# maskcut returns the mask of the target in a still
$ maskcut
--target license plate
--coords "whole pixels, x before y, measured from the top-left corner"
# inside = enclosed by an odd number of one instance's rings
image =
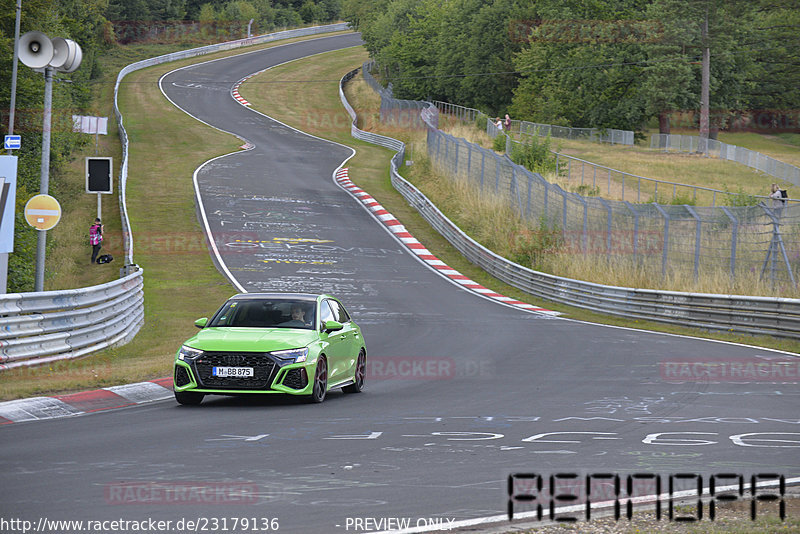
[[[212,376],[219,377],[245,378],[253,376],[253,367],[212,367]]]

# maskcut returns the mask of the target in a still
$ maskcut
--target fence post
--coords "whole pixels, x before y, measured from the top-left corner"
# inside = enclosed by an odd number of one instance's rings
[[[468,177],[471,173],[471,158],[472,148],[471,144],[467,144],[468,153],[467,172]]]
[[[500,166],[500,159],[495,153],[495,193],[497,194],[499,192],[499,188]]]
[[[481,152],[481,165],[480,186],[482,192],[483,190],[484,185],[485,167],[485,153],[482,149]]]
[[[525,175],[527,179],[527,200],[526,213],[525,211],[526,218],[530,218],[531,199],[532,189],[532,177],[529,171],[525,170]]]
[[[609,260],[612,252],[612,208],[610,204],[604,199],[600,197],[596,197],[603,205],[606,209],[608,213],[607,218],[607,226],[606,245],[607,253]]]
[[[662,277],[665,278],[666,277],[666,273],[668,257],[669,235],[669,224],[670,220],[669,216],[663,208],[656,202],[653,203],[657,210],[661,213],[664,218],[664,236],[663,240],[662,263]]]
[[[633,258],[635,264],[637,262],[638,248],[638,240],[639,218],[639,212],[635,210],[629,202],[624,203],[633,214],[634,218],[634,223],[633,246]]]
[[[735,272],[736,252],[738,237],[738,225],[739,223],[737,219],[730,211],[727,207],[724,206],[720,207],[733,223],[732,229],[730,263],[731,281],[735,280]]]
[[[455,160],[454,163],[454,174],[458,175],[459,171],[459,168],[458,163],[459,159],[460,143],[459,139],[455,138],[454,139]]]
[[[696,222],[696,238],[694,258],[694,277],[696,283],[699,278],[699,265],[700,251],[701,229],[701,220],[694,209],[688,205],[684,205],[684,208],[695,218]]]
[[[588,233],[588,204],[585,198],[581,195],[575,195],[581,202],[583,206],[582,236],[582,248],[585,256],[588,252],[588,247],[587,243]]]
[[[543,216],[546,222],[547,221],[548,213],[548,206],[549,186],[549,182],[545,181],[543,182],[544,186],[543,207]]]
[[[785,248],[780,230],[780,222],[778,216],[775,215],[772,210],[762,203],[760,205],[771,220],[773,227],[773,234],[761,273],[762,277],[768,263],[770,263],[771,269],[771,275],[773,290],[775,286],[775,263],[776,257],[780,251],[783,260],[790,278],[792,285],[796,287],[796,284],[791,266]]]

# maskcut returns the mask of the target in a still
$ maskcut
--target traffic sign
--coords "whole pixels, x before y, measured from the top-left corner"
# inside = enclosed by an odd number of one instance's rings
[[[32,226],[38,230],[45,231],[53,228],[59,222],[61,215],[61,207],[57,200],[49,195],[40,194],[31,198],[27,203],[24,210],[26,221]]]
[[[21,135],[5,135],[4,140],[4,149],[9,150],[17,150],[21,148]]]

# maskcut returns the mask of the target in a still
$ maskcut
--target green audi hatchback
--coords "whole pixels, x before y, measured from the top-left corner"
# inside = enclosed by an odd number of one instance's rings
[[[277,393],[306,396],[314,403],[323,402],[329,389],[340,388],[349,393],[362,392],[366,371],[366,347],[360,329],[339,300],[328,295],[269,293],[249,293],[232,296],[211,318],[200,318],[194,323],[201,330],[182,345],[176,356],[174,366],[174,395],[179,404],[198,405],[207,394],[231,395],[261,393]]]

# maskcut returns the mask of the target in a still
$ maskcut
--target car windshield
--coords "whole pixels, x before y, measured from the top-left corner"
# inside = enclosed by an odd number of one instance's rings
[[[315,329],[316,302],[307,300],[287,299],[237,299],[226,302],[210,321],[208,327],[242,327],[265,328],[288,328]]]

